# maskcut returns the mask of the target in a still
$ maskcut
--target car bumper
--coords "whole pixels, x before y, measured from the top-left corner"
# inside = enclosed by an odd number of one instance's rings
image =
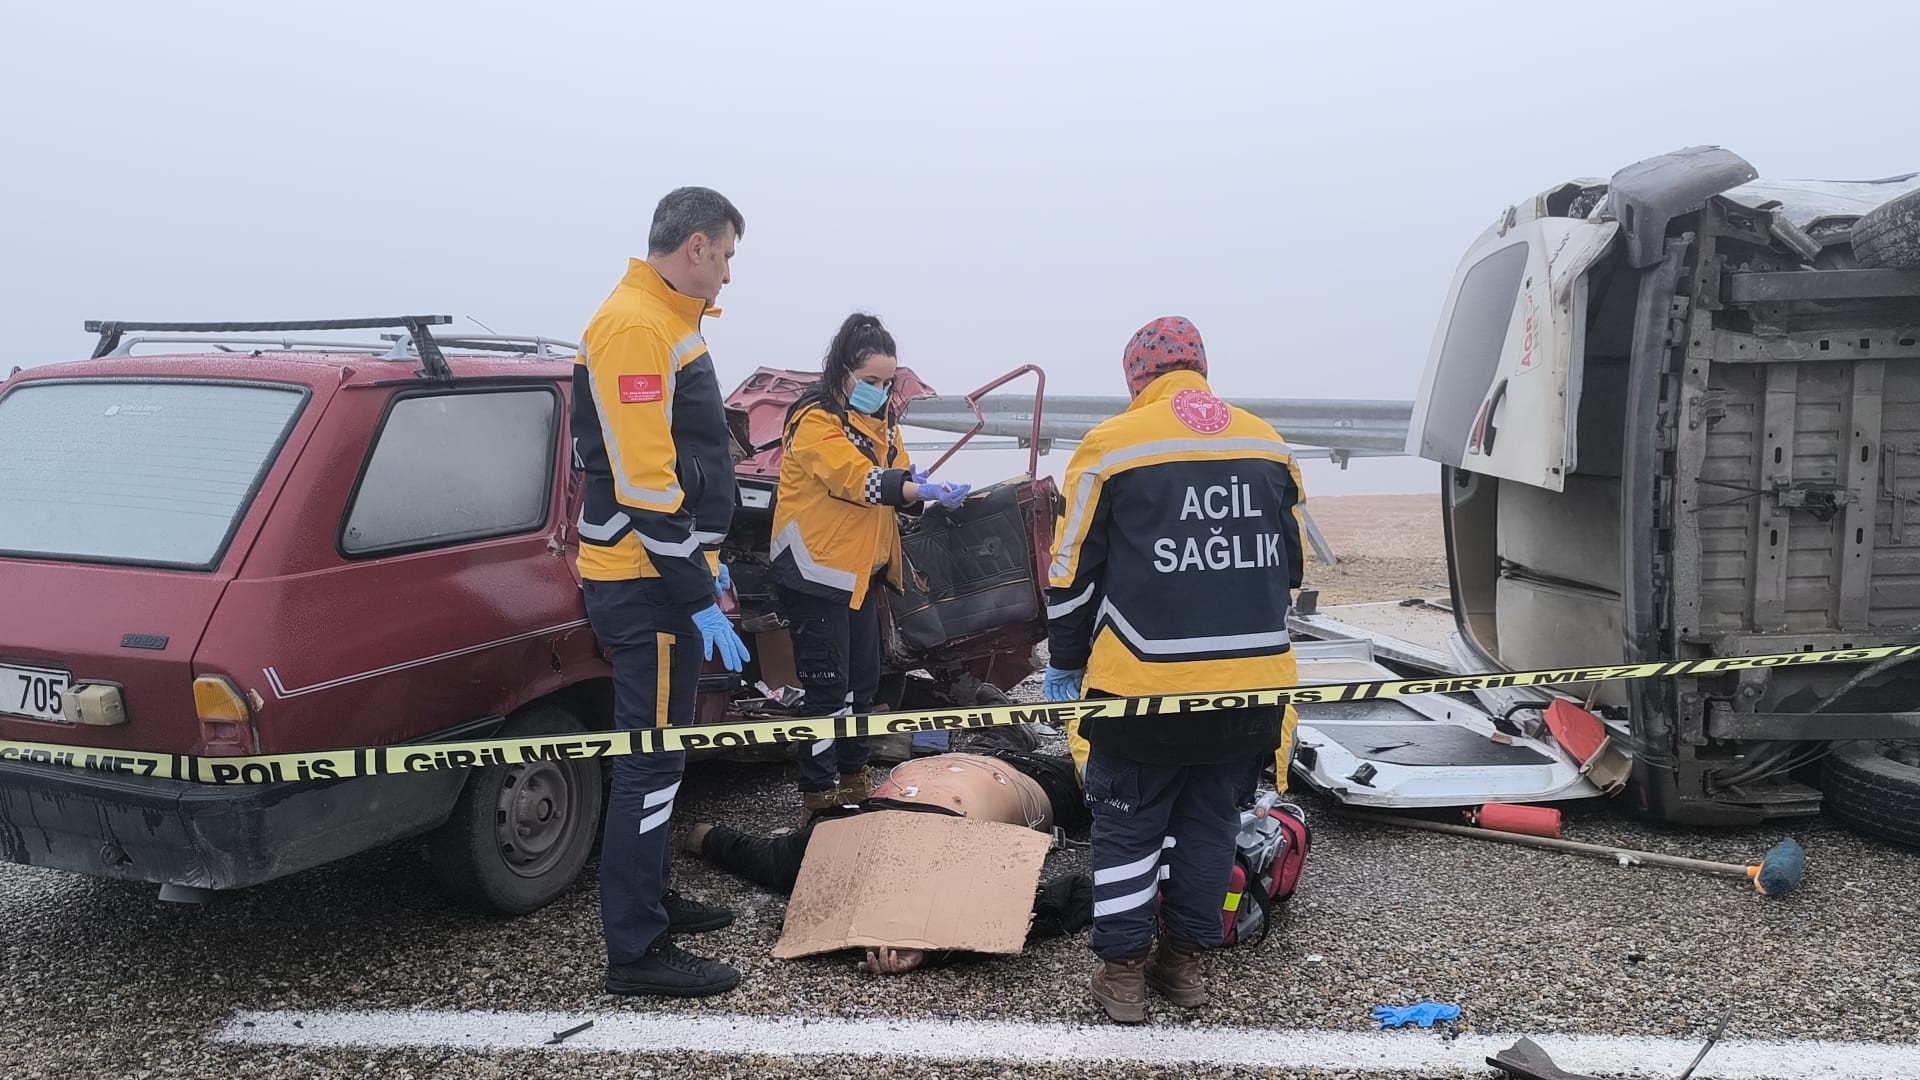
[[[447,819],[466,773],[455,771],[359,778],[327,783],[295,783],[227,787],[78,771],[52,766],[0,761],[0,860],[103,877],[213,889],[232,889],[258,884],[432,829]]]

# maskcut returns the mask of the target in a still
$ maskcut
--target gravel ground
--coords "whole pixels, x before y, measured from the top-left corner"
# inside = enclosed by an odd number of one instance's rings
[[[1100,1019],[1083,992],[1088,956],[1080,939],[1041,943],[1021,956],[880,980],[858,975],[849,956],[776,963],[767,956],[782,921],[783,900],[688,861],[677,869],[682,889],[736,906],[738,922],[694,944],[745,969],[742,988],[717,1000],[634,1003],[603,996],[596,888],[591,879],[547,910],[510,922],[448,912],[425,882],[419,850],[405,844],[190,909],[158,903],[151,888],[1,866],[0,1076],[12,1078],[382,1075],[415,1076],[790,1075],[1002,1076],[1006,1067],[727,1059],[238,1048],[205,1038],[236,1010],[298,1008],[487,1008],[579,1011],[736,1012],[773,1016],[958,1017],[1094,1024]],[[1920,1041],[1913,988],[1920,972],[1913,897],[1920,896],[1920,859],[1819,823],[1794,830],[1811,854],[1805,889],[1782,902],[1759,898],[1736,881],[1363,825],[1334,818],[1325,802],[1303,796],[1315,824],[1315,847],[1300,894],[1268,942],[1210,957],[1217,1002],[1192,1013],[1157,1006],[1151,1022],[1367,1030],[1372,1006],[1429,998],[1463,1005],[1462,1031],[1700,1036],[1724,1010],[1734,1010],[1731,1036]],[[768,830],[790,824],[797,811],[780,766],[709,763],[694,768],[681,799],[689,820],[723,814]],[[1732,861],[1756,856],[1778,837],[1774,829],[1698,832],[1632,823],[1597,805],[1569,814],[1569,837]],[[1033,1076],[1155,1076],[1155,1071],[1092,1067],[1020,1071]],[[1084,851],[1056,853],[1050,873],[1084,865]]]
[[[428,886],[418,845],[400,845],[191,908],[160,904],[153,889],[0,864],[0,1078],[92,1077],[613,1077],[653,1076],[1146,1077],[1190,1072],[1114,1065],[1070,1067],[668,1056],[271,1049],[214,1044],[208,1037],[240,1009],[515,1009],[576,1011],[583,1020],[611,1010],[804,1016],[1014,1019],[1073,1024],[1102,1022],[1085,993],[1085,939],[1046,941],[1017,956],[882,980],[858,975],[850,955],[777,963],[766,955],[779,933],[784,900],[683,859],[676,871],[681,889],[738,910],[736,924],[688,944],[744,968],[741,989],[715,1000],[630,1002],[600,993],[603,960],[594,874],[549,909],[511,921],[450,912]],[[1299,795],[1315,823],[1315,845],[1300,892],[1268,941],[1208,958],[1216,1001],[1194,1012],[1156,1006],[1149,1022],[1367,1031],[1373,1006],[1433,999],[1462,1005],[1461,1031],[1702,1037],[1723,1012],[1733,1011],[1729,1037],[1830,1038],[1920,1043],[1920,858],[1817,822],[1791,829],[1810,852],[1806,886],[1787,900],[1764,900],[1738,881],[1341,821],[1323,800]],[[717,817],[769,831],[797,820],[797,803],[780,765],[697,764],[680,796],[681,822]],[[1759,856],[1784,830],[1692,831],[1633,822],[1598,804],[1569,811],[1568,837],[1733,862]],[[1411,582],[1431,560],[1362,554],[1406,569],[1407,578],[1356,576],[1347,600],[1396,598],[1445,576]],[[1084,851],[1055,853],[1049,874],[1085,867]],[[1365,1080],[1375,1073],[1272,1073]]]

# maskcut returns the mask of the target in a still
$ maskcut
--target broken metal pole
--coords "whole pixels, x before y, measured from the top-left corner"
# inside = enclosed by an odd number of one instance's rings
[[[1297,509],[1305,534],[1317,557],[1326,565],[1337,565],[1337,558],[1330,544],[1318,528],[1306,507],[1302,506]]]

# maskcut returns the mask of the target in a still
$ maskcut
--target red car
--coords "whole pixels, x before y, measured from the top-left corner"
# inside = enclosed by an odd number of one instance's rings
[[[241,755],[605,728],[611,724],[609,669],[588,626],[572,561],[579,486],[566,451],[572,345],[540,338],[432,337],[441,317],[260,324],[88,324],[101,337],[93,359],[14,372],[0,389],[0,705],[0,740],[204,755]],[[342,780],[221,787],[62,767],[0,747],[0,860],[160,884],[163,899],[205,899],[209,891],[250,886],[413,835],[427,834],[433,872],[452,900],[512,914],[543,906],[576,880],[594,846],[605,792],[602,762],[572,761]],[[954,515],[928,515],[909,535],[917,582],[894,621],[892,692],[985,700],[1033,672],[1032,646],[1044,637],[1043,567],[1052,527],[1051,488],[1046,481],[1002,484]],[[801,384],[763,370],[736,393],[743,499],[728,546],[736,583],[735,615],[759,655],[741,676],[712,668],[702,680],[701,721],[780,711],[792,661],[762,585],[777,447],[754,452]],[[298,340],[293,334],[386,328],[354,342]],[[134,356],[134,347],[185,342],[195,351]],[[937,554],[958,544],[972,553],[958,560]]]

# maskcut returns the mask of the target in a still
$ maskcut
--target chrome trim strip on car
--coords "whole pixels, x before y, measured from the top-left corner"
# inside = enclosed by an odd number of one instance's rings
[[[590,625],[588,620],[580,619],[538,630],[478,644],[384,667],[295,688],[286,687],[274,667],[265,667],[263,671],[276,698],[283,700],[462,656],[504,645]]]

